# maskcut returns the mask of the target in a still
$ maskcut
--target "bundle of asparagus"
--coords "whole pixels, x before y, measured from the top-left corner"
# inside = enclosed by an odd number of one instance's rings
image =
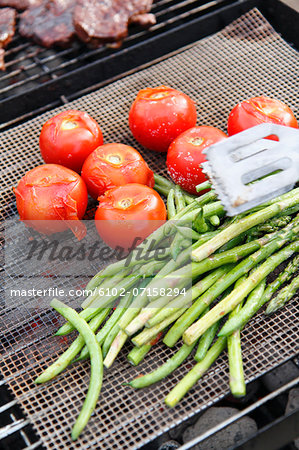
[[[110,265],[96,275],[86,286],[86,290],[93,292],[84,300],[82,311],[74,317],[88,325],[93,345],[81,334],[60,357],[37,378],[36,383],[42,383],[53,378],[73,362],[90,357],[92,366],[95,357],[91,350],[103,353],[103,366],[109,368],[126,342],[130,338],[135,346],[128,356],[128,360],[135,365],[139,364],[164,333],[163,343],[171,348],[182,338],[182,345],[167,362],[151,373],[137,378],[129,383],[133,388],[141,388],[154,383],[169,375],[189,356],[196,345],[195,358],[197,362],[191,370],[166,397],[165,401],[168,406],[174,406],[209,368],[224,349],[228,348],[231,392],[238,397],[244,395],[246,390],[243,371],[241,345],[241,330],[254,314],[266,303],[270,301],[266,312],[270,313],[281,307],[293,297],[298,287],[298,276],[291,278],[298,270],[299,258],[296,254],[299,250],[299,187],[261,206],[233,218],[225,218],[225,212],[214,191],[210,190],[199,197],[189,195],[163,177],[155,176],[155,187],[160,193],[167,195],[168,221],[131,253],[130,257]],[[83,422],[81,413],[75,427],[74,439],[82,431],[92,411],[90,404],[84,403],[85,413]],[[64,335],[77,328],[76,321],[70,320],[57,331],[56,335]],[[267,276],[285,261],[289,262],[272,283],[266,285]],[[163,249],[163,258],[157,262],[155,256],[158,249]],[[61,312],[61,303],[54,300],[52,305]],[[212,188],[208,183],[203,183],[197,190]],[[106,294],[108,287],[113,287],[113,293]],[[272,300],[274,293],[284,286]],[[63,305],[66,312],[72,309]],[[99,394],[98,385],[95,396]]]

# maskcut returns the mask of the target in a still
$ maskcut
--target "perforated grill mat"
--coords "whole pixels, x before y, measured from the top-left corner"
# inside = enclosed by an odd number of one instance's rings
[[[51,337],[57,328],[53,312],[32,314],[30,323],[35,326],[28,326],[28,318],[12,307],[4,307],[1,311],[1,359],[0,366],[4,379],[41,439],[46,448],[59,449],[91,448],[112,449],[138,448],[156,436],[210,405],[229,392],[227,356],[225,352],[202,379],[174,409],[167,409],[162,401],[169,391],[193,365],[192,357],[167,379],[145,390],[136,391],[123,384],[141,373],[149,372],[167,360],[174,351],[158,344],[137,369],[130,366],[126,359],[128,348],[124,350],[112,368],[105,373],[102,392],[95,412],[77,443],[71,443],[70,432],[85,396],[89,378],[89,366],[87,362],[70,368],[51,383],[36,387],[32,380],[67,347],[67,340]],[[173,86],[189,94],[198,104],[198,123],[213,125],[224,130],[229,111],[239,100],[261,94],[277,97],[286,103],[298,114],[298,54],[277,34],[256,9],[245,15],[217,34],[196,43],[190,48],[172,57],[77,100],[66,106],[87,111],[101,124],[106,142],[115,141],[131,144],[140,149],[151,166],[157,173],[165,173],[165,155],[144,152],[132,138],[127,125],[127,117],[130,104],[140,88],[162,84]],[[298,352],[298,321],[295,301],[272,317],[266,319],[261,313],[244,329],[242,341],[246,380],[250,381]],[[38,149],[38,137],[42,124],[50,117],[64,108],[58,108],[1,135],[1,201],[2,217],[7,218],[15,214],[15,204],[11,188],[27,170],[42,162]],[[23,309],[29,305],[30,299],[23,299]]]

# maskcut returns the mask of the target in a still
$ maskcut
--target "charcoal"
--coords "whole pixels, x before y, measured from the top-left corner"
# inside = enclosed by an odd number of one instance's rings
[[[257,432],[257,426],[254,420],[248,416],[244,416],[224,429],[213,435],[197,445],[193,446],[194,450],[224,450],[233,447],[245,439]],[[193,426],[187,428],[183,434],[183,438],[184,444],[198,436],[203,434],[211,428],[215,426],[234,415],[238,413],[238,410],[234,408],[224,407],[211,407],[203,414]]]
[[[271,392],[279,388],[288,382],[299,376],[299,368],[291,361],[289,361],[274,369],[267,374],[263,376],[262,381],[266,388]]]

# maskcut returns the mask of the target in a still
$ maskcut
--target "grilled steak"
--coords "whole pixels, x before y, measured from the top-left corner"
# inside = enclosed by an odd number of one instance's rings
[[[18,10],[24,10],[29,8],[32,7],[38,6],[41,2],[43,0],[0,0],[0,7],[5,6],[14,8]]]
[[[0,48],[2,48],[6,47],[11,40],[14,35],[15,31],[16,13],[15,9],[9,8],[2,8],[4,9],[0,9]]]
[[[11,8],[4,8],[0,10],[0,70],[5,70],[4,57],[4,49],[9,43],[14,35],[15,31],[16,15],[16,11]]]
[[[54,45],[67,46],[75,36],[75,32],[72,17],[75,4],[75,0],[43,0],[43,3],[39,6],[27,10],[21,14],[19,29],[21,35],[32,39],[45,47],[51,47]]]
[[[106,42],[120,41],[128,34],[128,25],[130,21],[134,21],[134,17],[139,16],[139,24],[141,15],[150,11],[152,4],[152,0],[78,0],[77,4],[74,11],[74,24],[76,32],[79,38],[86,43],[90,43],[96,46]]]

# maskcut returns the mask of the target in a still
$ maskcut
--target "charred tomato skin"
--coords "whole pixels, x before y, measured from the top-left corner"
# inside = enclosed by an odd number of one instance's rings
[[[103,144],[103,137],[100,127],[96,121],[85,112],[74,110],[66,110],[51,118],[43,125],[39,140],[40,150],[43,158],[46,163],[52,163],[62,165],[71,169],[79,173],[87,156],[99,146]]]
[[[168,150],[166,163],[167,165],[168,172],[173,181],[187,191],[193,194],[196,194],[196,186],[207,179],[200,166],[206,159],[203,150],[213,144],[227,138],[226,134],[214,127],[208,126],[197,126],[185,131],[172,142]]]
[[[126,250],[130,249],[133,245],[137,245],[141,242],[166,221],[166,207],[160,195],[150,187],[135,183],[125,185],[116,187],[105,192],[105,195],[99,197],[99,204],[95,216],[95,223],[98,232],[103,241],[113,248],[120,247]]]
[[[95,150],[88,156],[83,165],[81,175],[86,184],[89,194],[95,199],[104,194],[107,190],[117,186],[124,185],[130,183],[137,183],[147,185],[150,187],[154,187],[154,175],[152,170],[150,170],[147,164],[139,152],[130,146],[117,143],[103,144]]]
[[[261,96],[245,100],[237,104],[232,110],[229,115],[227,127],[229,137],[230,136],[252,127],[262,123],[273,123],[291,127],[298,128],[298,123],[291,109],[285,104],[279,100],[265,96]],[[276,136],[272,135],[267,138],[277,140]]]
[[[132,105],[129,114],[129,125],[132,133],[136,140],[143,146],[151,150],[159,152],[166,152],[171,142],[184,131],[196,125],[196,107],[194,102],[185,94],[175,89],[163,85],[155,88],[147,88],[140,91]]]
[[[85,235],[86,231],[85,226],[80,222],[86,210],[88,200],[87,189],[83,180],[76,172],[62,166],[54,164],[44,164],[36,167],[28,172],[22,177],[14,191],[16,198],[17,207],[21,220],[31,227],[44,234],[50,234],[62,231],[71,228],[74,234],[80,239]]]

